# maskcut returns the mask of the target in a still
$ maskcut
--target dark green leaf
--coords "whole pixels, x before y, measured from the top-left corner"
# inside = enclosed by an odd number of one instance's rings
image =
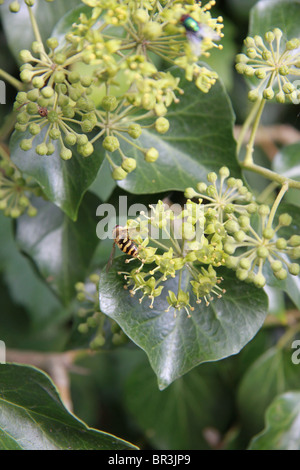
[[[0,365],[0,401],[1,405],[0,424],[0,450],[13,450],[17,449],[30,450],[124,450],[137,449],[133,445],[114,436],[91,428],[67,411],[62,403],[55,387],[47,375],[33,367],[13,364]]]
[[[275,398],[267,410],[266,415],[266,428],[250,442],[249,450],[300,450],[300,392],[288,392]]]
[[[161,449],[192,449],[197,450],[209,449],[210,447],[204,436],[205,430],[208,427],[224,432],[231,416],[232,408],[228,392],[215,367],[207,364],[192,371],[163,391],[158,391],[156,381],[152,370],[143,362],[132,373],[126,383],[125,396],[126,404],[130,413],[155,447]],[[158,416],[156,410],[160,410]]]
[[[292,355],[294,351],[292,349],[286,350],[275,348],[271,348],[255,361],[247,371],[239,387],[238,398],[239,411],[243,425],[247,431],[249,437],[258,432],[263,428],[263,419],[265,411],[275,396],[288,390],[294,390],[300,388],[299,366],[292,363]]]
[[[59,207],[73,220],[76,220],[79,206],[83,196],[95,178],[103,158],[100,153],[96,152],[89,157],[85,158],[80,155],[75,148],[72,149],[73,155],[71,159],[67,161],[62,160],[59,155],[60,149],[58,143],[53,143],[56,147],[55,153],[49,156],[40,156],[34,151],[35,146],[43,141],[46,130],[43,130],[34,140],[34,150],[24,151],[19,146],[21,140],[30,136],[28,133],[14,132],[10,142],[11,159],[21,171],[28,175],[33,177],[41,187],[47,198]]]
[[[250,16],[249,35],[253,36],[256,34],[264,36],[265,32],[272,30],[276,27],[282,30],[285,39],[290,39],[294,37],[299,37],[300,8],[300,4],[298,0],[259,0],[251,10]]]
[[[158,378],[159,389],[163,389],[175,380],[200,363],[217,360],[237,353],[250,341],[260,328],[267,312],[267,300],[264,292],[250,285],[237,281],[233,273],[226,271],[221,273],[225,279],[221,286],[228,292],[220,299],[215,299],[207,308],[204,303],[196,305],[190,292],[195,310],[191,313],[192,317],[188,318],[184,311],[180,311],[175,318],[174,309],[165,312],[169,305],[165,299],[169,289],[177,293],[178,277],[167,281],[160,297],[155,300],[153,309],[149,308],[149,299],[145,299],[141,304],[137,296],[131,297],[128,290],[124,290],[124,278],[117,272],[129,270],[122,257],[117,259],[108,273],[103,272],[100,279],[100,310],[115,320],[132,340],[147,353],[150,363]],[[182,289],[189,284],[187,275],[182,285]]]
[[[21,49],[30,49],[31,44],[35,39],[32,28],[28,11],[28,8],[24,2],[20,2],[20,11],[16,14],[11,13],[8,7],[11,2],[5,2],[5,4],[0,6],[0,12],[5,33],[11,51],[17,60]],[[55,3],[42,1],[38,0],[32,8],[35,17],[43,40],[46,40],[51,34],[53,28],[57,22],[67,11],[80,3],[80,0],[60,0]]]
[[[22,251],[28,255],[34,262],[43,278],[66,305],[74,294],[74,286],[76,282],[84,280],[93,254],[96,248],[98,241],[96,234],[96,210],[99,200],[94,195],[87,193],[80,207],[77,223],[72,221],[59,209],[51,203],[40,200],[37,201],[38,214],[33,219],[25,215],[18,219],[16,234],[17,241]]]
[[[28,259],[20,254],[16,243],[14,239],[12,220],[0,213],[0,238],[1,242],[0,249],[0,270],[3,271],[3,278],[5,282],[5,287],[14,302],[25,309],[28,315],[27,322],[30,318],[32,326],[45,328],[45,326],[56,321],[59,316],[60,319],[63,315],[62,306],[57,298],[47,287],[34,270]],[[13,326],[12,315],[10,321],[12,328]],[[4,328],[3,321],[0,328]],[[42,310],[40,307],[41,303],[43,306]],[[13,342],[14,346],[16,346],[15,340]],[[4,317],[1,318],[5,322]]]
[[[129,145],[122,147],[126,155],[135,157],[137,161],[137,168],[122,181],[118,183],[123,189],[136,194],[152,193],[169,190],[183,190],[187,187],[192,186],[201,180],[206,181],[207,172],[216,171],[225,164],[231,170],[232,176],[241,177],[241,173],[235,155],[235,142],[232,134],[234,119],[232,108],[228,97],[222,84],[218,80],[207,94],[200,91],[195,84],[184,80],[184,72],[172,67],[172,74],[181,78],[180,87],[184,89],[184,95],[180,97],[180,103],[170,106],[167,116],[170,123],[170,130],[164,135],[159,135],[156,131],[144,130],[139,141],[141,147],[146,148],[155,147],[159,152],[160,156],[154,164],[145,162],[142,154]]]

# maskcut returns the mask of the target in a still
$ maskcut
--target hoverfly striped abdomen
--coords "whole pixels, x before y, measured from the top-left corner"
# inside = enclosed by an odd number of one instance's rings
[[[113,234],[115,243],[119,248],[122,251],[128,255],[132,257],[138,257],[138,249],[136,245],[130,238],[128,234],[128,229],[117,225],[114,230]]]
[[[138,248],[136,244],[130,237],[127,228],[117,225],[113,230],[112,234],[113,234],[114,241],[112,250],[109,261],[107,265],[106,271],[108,272],[112,264],[113,259],[115,250],[116,244],[120,250],[124,253],[131,257],[131,259],[126,259],[125,262],[128,263],[132,260],[136,259],[140,259],[139,256],[139,252]],[[142,264],[143,266],[143,261]]]

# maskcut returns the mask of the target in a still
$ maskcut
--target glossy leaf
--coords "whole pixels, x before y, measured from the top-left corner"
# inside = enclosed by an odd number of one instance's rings
[[[251,10],[250,16],[249,33],[250,37],[256,34],[264,36],[265,32],[272,30],[276,27],[282,30],[285,39],[290,39],[294,37],[299,37],[300,7],[299,0],[259,0]]]
[[[57,142],[54,143],[56,149],[53,155],[45,156],[40,156],[34,151],[35,146],[43,141],[45,129],[34,140],[34,148],[29,151],[23,151],[19,145],[21,140],[30,136],[28,133],[14,132],[10,141],[11,159],[21,171],[35,179],[42,189],[47,198],[55,204],[73,220],[76,220],[79,206],[83,196],[96,177],[99,168],[103,157],[101,153],[95,152],[89,157],[85,158],[76,151],[76,148],[72,148],[73,155],[71,159],[67,161],[62,160],[59,154],[60,148]]]
[[[33,367],[13,364],[0,365],[0,401],[1,405],[0,422],[0,450],[7,450],[124,450],[137,449],[133,445],[107,433],[90,428],[75,416],[67,411],[62,402],[55,387],[47,375]]]
[[[211,364],[206,364],[195,369],[179,379],[164,391],[159,392],[153,371],[143,362],[130,374],[125,387],[125,396],[126,406],[136,422],[149,437],[148,438],[154,447],[160,449],[186,449],[201,450],[211,448],[205,438],[205,430],[209,427],[224,432],[229,422],[232,411],[232,404],[228,390],[222,381],[218,369]],[[157,410],[160,410],[158,418]]]
[[[238,402],[239,412],[243,425],[246,429],[250,437],[260,431],[263,427],[264,414],[267,408],[275,397],[279,394],[289,390],[296,390],[300,388],[299,366],[292,362],[293,349],[288,348],[286,351],[278,348],[271,348],[259,357],[246,372],[241,382],[238,393]]]
[[[92,257],[98,243],[96,232],[96,209],[99,202],[98,198],[88,193],[85,197],[80,209],[77,222],[73,222],[59,209],[51,203],[40,200],[37,201],[38,215],[32,219],[26,215],[19,218],[17,223],[16,234],[17,241],[22,251],[32,259],[42,277],[46,280],[48,284],[65,304],[69,302],[74,294],[74,286],[76,282],[84,279]]]
[[[20,6],[20,11],[16,14],[11,13],[9,10],[9,4],[12,2],[5,2],[5,4],[0,6],[0,12],[3,26],[8,44],[12,53],[17,60],[19,60],[19,52],[23,49],[30,49],[31,44],[35,39],[31,24],[27,6],[26,6],[25,2],[19,2]],[[51,34],[52,30],[57,22],[70,8],[74,7],[80,3],[80,0],[60,0],[54,4],[51,2],[47,2],[38,0],[33,7],[31,7],[37,22],[43,40],[46,40]]]
[[[251,450],[300,450],[300,394],[299,390],[294,392],[288,392],[276,397],[267,410],[266,415],[266,426],[264,430],[251,441],[249,448]]]
[[[208,93],[201,92],[194,84],[184,79],[184,74],[180,69],[172,68],[172,74],[181,78],[180,86],[184,91],[184,95],[180,96],[180,103],[171,106],[166,116],[170,123],[170,130],[162,136],[155,131],[144,129],[139,141],[141,147],[146,148],[155,147],[159,152],[159,159],[154,163],[148,163],[144,161],[143,154],[128,144],[122,147],[126,155],[135,157],[137,161],[137,169],[128,175],[125,180],[118,182],[119,186],[128,191],[137,194],[152,193],[169,190],[183,190],[187,187],[192,186],[201,180],[206,181],[207,172],[218,171],[221,166],[228,166],[233,176],[242,177],[235,155],[235,143],[232,132],[234,120],[234,116],[229,99],[221,82],[217,81]]]
[[[149,309],[149,300],[147,299],[140,303],[137,295],[132,298],[127,290],[124,290],[124,279],[118,272],[128,270],[128,266],[124,261],[124,256],[116,259],[113,266],[108,273],[103,272],[100,279],[100,310],[117,322],[126,334],[140,347],[147,353],[151,365],[157,375],[159,388],[163,389],[176,379],[184,374],[200,363],[217,360],[238,353],[253,337],[261,327],[267,312],[267,303],[265,293],[248,284],[237,281],[233,273],[226,271],[221,273],[225,279],[221,287],[226,289],[226,294],[220,299],[216,299],[206,308],[204,301],[200,305],[191,300],[196,309],[191,313],[192,317],[188,318],[185,311],[179,311],[175,317],[173,308],[166,312],[169,305],[165,299],[169,289],[177,293],[178,277],[167,281],[160,297],[155,299],[153,309]],[[186,275],[181,288],[189,285],[189,279]]]

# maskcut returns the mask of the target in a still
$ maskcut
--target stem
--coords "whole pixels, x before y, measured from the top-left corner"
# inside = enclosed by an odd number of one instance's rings
[[[260,120],[262,113],[266,100],[263,98],[261,98],[254,122],[251,133],[249,141],[247,145],[247,149],[245,158],[243,164],[245,165],[249,165],[253,164],[253,158],[252,156],[254,148],[254,144],[256,133]]]
[[[243,125],[237,140],[237,155],[239,155],[240,150],[245,136],[253,120],[256,113],[257,113],[260,102],[257,100],[254,104],[250,112]]]
[[[0,76],[18,90],[20,91],[23,90],[23,86],[24,87],[22,82],[12,76],[8,73],[2,69],[0,69]]]
[[[241,162],[241,167],[247,170],[252,171],[263,176],[268,179],[278,183],[279,185],[283,185],[284,183],[288,183],[289,187],[289,188],[293,188],[300,189],[300,182],[280,175],[275,172],[260,166],[253,163],[247,163],[243,162],[242,164]]]
[[[271,210],[269,215],[268,222],[266,228],[268,229],[272,227],[272,224],[278,207],[284,195],[288,189],[289,186],[288,183],[284,183],[274,202]]]
[[[36,40],[42,44],[44,44],[43,43],[39,30],[38,26],[31,7],[27,6],[27,7],[29,14],[30,19],[32,26],[32,27]]]

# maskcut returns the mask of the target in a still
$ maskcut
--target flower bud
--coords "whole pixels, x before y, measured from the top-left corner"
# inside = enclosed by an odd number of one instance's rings
[[[114,152],[116,150],[120,147],[119,141],[116,137],[112,136],[108,136],[104,139],[102,144],[105,149],[110,152]]]
[[[162,33],[162,25],[158,23],[153,21],[148,21],[143,29],[143,33],[146,39],[154,40],[160,37]]]
[[[115,110],[118,104],[118,102],[115,96],[111,95],[108,95],[104,97],[101,102],[101,107],[102,105],[103,109],[110,112]]]
[[[295,247],[300,246],[300,235],[292,235],[289,240],[289,242],[290,246]]]
[[[61,151],[60,153],[60,157],[64,160],[68,160],[72,158],[72,152],[71,150],[64,147]]]
[[[281,237],[276,240],[276,248],[280,250],[282,250],[286,249],[287,245],[287,241],[283,238]]]
[[[129,173],[135,170],[136,166],[136,160],[133,158],[126,158],[122,163],[122,168],[128,173]]]
[[[283,268],[278,271],[275,271],[274,274],[277,279],[281,280],[285,280],[287,276],[287,271]]]
[[[128,133],[132,138],[136,139],[141,136],[142,130],[141,125],[132,123],[129,127],[128,129]]]
[[[127,172],[120,166],[119,166],[115,168],[112,173],[112,178],[115,180],[122,180],[126,178],[127,174]]]
[[[288,265],[288,269],[290,274],[297,276],[298,275],[300,271],[300,267],[299,264],[295,263],[292,263]]]
[[[49,48],[53,50],[58,47],[59,43],[58,44],[58,39],[54,37],[51,37],[47,39],[46,43]]]
[[[280,215],[278,221],[279,219],[279,225],[284,226],[289,226],[291,224],[293,219],[292,218],[289,214],[285,213]]]
[[[196,192],[192,187],[187,187],[189,188],[186,188],[184,192],[184,196],[188,199],[193,199],[191,198],[197,197],[198,194]]]
[[[152,163],[156,161],[159,156],[159,152],[153,147],[151,147],[145,154],[145,161]]]
[[[266,280],[264,276],[261,274],[256,274],[253,279],[253,281],[256,287],[262,288],[266,284]]]
[[[166,118],[162,117],[159,117],[155,122],[155,128],[160,134],[164,134],[169,130],[169,126],[170,126],[169,122]]]
[[[36,149],[35,148],[37,154],[43,156],[41,155],[46,155],[48,150],[47,145],[46,143],[42,143],[38,145],[37,144]]]

